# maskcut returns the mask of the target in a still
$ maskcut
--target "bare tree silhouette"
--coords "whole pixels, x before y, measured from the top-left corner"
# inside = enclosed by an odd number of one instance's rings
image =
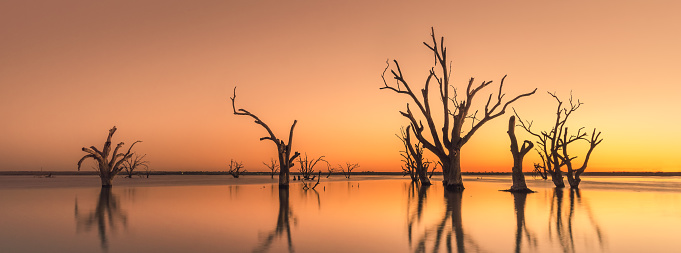
[[[585,171],[592,152],[597,145],[601,143],[603,139],[599,139],[601,132],[596,133],[596,129],[594,129],[591,136],[589,140],[587,140],[585,134],[581,134],[578,132],[577,136],[568,137],[568,129],[566,126],[564,134],[563,141],[561,146],[563,154],[559,155],[560,159],[564,162],[567,168],[568,183],[570,184],[571,188],[578,188],[581,181],[580,175]],[[566,145],[576,139],[583,139],[589,142],[590,147],[588,151],[581,167],[575,170],[572,165],[572,160],[577,157],[569,157],[567,149],[568,145]]]
[[[273,178],[275,174],[279,171],[279,168],[278,161],[274,159],[271,159],[270,164],[264,163],[264,162],[262,163],[270,169],[270,174],[272,179]]]
[[[427,175],[428,169],[430,162],[425,160],[423,156],[423,149],[421,143],[411,144],[410,131],[411,126],[407,126],[406,129],[401,129],[401,136],[397,136],[402,142],[405,150],[400,152],[403,159],[404,164],[402,168],[405,174],[409,174],[413,182],[419,182],[423,185],[430,185],[431,183]]]
[[[233,159],[231,159],[230,162],[229,167],[227,172],[235,178],[239,178],[242,173],[246,172],[246,170],[242,170],[243,166],[244,167],[242,162],[238,162]]]
[[[293,136],[293,133],[297,120],[294,121],[290,129],[288,144],[277,138],[267,124],[262,121],[255,115],[244,109],[236,109],[235,105],[236,91],[236,87],[234,87],[234,92],[233,97],[230,97],[233,108],[233,113],[236,115],[241,115],[248,116],[255,119],[255,123],[260,125],[268,132],[269,136],[261,137],[260,140],[271,140],[277,147],[280,171],[279,178],[279,188],[288,188],[289,184],[290,170],[295,164],[295,158],[300,155],[297,151],[291,157],[291,152]]]
[[[102,187],[112,187],[113,178],[123,169],[122,165],[124,161],[131,158],[132,156],[131,150],[135,144],[142,141],[136,141],[131,145],[126,153],[118,153],[118,150],[125,144],[121,141],[112,152],[110,159],[109,156],[111,149],[111,139],[116,130],[117,130],[115,126],[109,130],[109,134],[101,152],[96,147],[92,146],[89,148],[83,147],[81,150],[89,154],[82,157],[78,162],[78,171],[80,171],[82,162],[88,158],[94,158],[97,162],[97,169],[102,183]]]
[[[117,223],[121,223],[123,226],[127,226],[127,214],[122,210],[116,197],[112,192],[111,188],[107,187],[102,187],[99,196],[95,209],[88,213],[84,214],[79,209],[77,198],[76,200],[74,209],[76,224],[76,231],[78,232],[84,229],[89,232],[95,225],[99,234],[101,248],[105,251],[107,251],[109,246],[108,241],[107,230],[117,230]]]
[[[316,159],[312,159],[310,160],[307,155],[308,154],[305,154],[303,159],[303,155],[298,157],[298,161],[300,165],[299,170],[300,174],[303,176],[303,180],[314,180],[314,167],[317,163],[321,161],[326,163],[328,164],[327,160],[323,160],[324,156],[321,156]]]
[[[554,124],[550,130],[537,132],[532,129],[532,121],[528,121],[524,122],[514,110],[514,114],[518,117],[521,126],[529,133],[537,138],[537,149],[544,165],[535,164],[535,171],[542,170],[550,174],[553,182],[556,187],[561,188],[565,187],[563,180],[563,174],[561,167],[569,164],[568,173],[570,175],[569,182],[573,188],[578,187],[580,181],[579,176],[586,168],[587,163],[591,153],[596,146],[603,140],[599,138],[601,133],[596,134],[595,128],[590,140],[586,139],[587,134],[583,132],[581,127],[575,135],[568,136],[568,128],[566,124],[569,118],[583,103],[578,100],[574,102],[572,93],[568,99],[569,104],[564,106],[563,102],[554,93],[548,92],[557,102],[556,117]],[[572,160],[577,157],[568,157],[567,150],[568,145],[579,140],[587,140],[591,145],[582,167],[576,170],[572,170]]]
[[[353,170],[361,166],[357,163],[350,163],[346,162],[346,164],[344,168],[342,165],[339,165],[339,169],[344,175],[347,179],[349,179]]]
[[[385,86],[380,89],[388,89],[400,94],[408,95],[418,107],[421,115],[426,119],[428,131],[424,133],[424,126],[411,111],[408,103],[406,112],[402,111],[400,113],[409,120],[416,137],[422,144],[424,148],[434,153],[440,159],[444,176],[443,182],[449,190],[460,191],[464,189],[461,174],[461,147],[468,142],[476,131],[489,121],[504,114],[508,105],[523,97],[534,94],[535,90],[531,92],[519,95],[509,101],[502,103],[503,96],[502,89],[506,75],[502,78],[498,94],[493,101],[491,93],[487,100],[482,118],[477,118],[479,111],[470,112],[473,99],[478,92],[493,82],[485,81],[474,87],[474,78],[470,79],[466,89],[465,97],[461,98],[457,96],[457,88],[452,89],[454,94],[450,95],[450,83],[451,65],[448,61],[446,47],[444,47],[444,37],[441,37],[439,46],[433,28],[431,28],[432,45],[424,42],[425,46],[433,52],[435,66],[430,68],[424,87],[421,91],[421,101],[415,94],[400,68],[397,60],[393,60],[394,66],[390,71],[396,82],[395,86],[390,86],[385,79],[385,73],[390,66],[389,62],[382,75]],[[432,80],[436,81],[439,86],[439,97],[443,111],[441,116],[444,125],[436,125],[429,101],[429,86]],[[471,128],[465,134],[463,130],[466,119],[471,119]],[[435,70],[436,66],[440,69],[437,74]],[[442,137],[437,133],[442,130]],[[425,136],[430,133],[430,137]]]
[[[518,192],[534,192],[527,187],[522,169],[522,164],[523,158],[534,146],[532,142],[527,140],[524,141],[522,147],[518,148],[518,142],[515,133],[515,116],[511,116],[509,120],[508,130],[507,132],[510,138],[511,142],[511,151],[514,161],[512,171],[512,179],[513,183],[509,191]]]
[[[147,169],[149,166],[149,162],[146,160],[144,160],[146,154],[140,156],[139,154],[135,153],[133,153],[134,156],[124,161],[122,165],[127,175],[126,177],[131,179],[134,174],[134,171],[138,168]]]

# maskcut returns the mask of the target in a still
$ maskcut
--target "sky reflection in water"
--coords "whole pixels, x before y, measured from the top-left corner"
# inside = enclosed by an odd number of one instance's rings
[[[530,194],[515,194],[497,191],[510,187],[510,177],[465,177],[467,189],[462,193],[446,193],[439,183],[426,188],[410,184],[407,179],[396,178],[385,180],[347,181],[338,179],[321,183],[315,190],[303,190],[302,184],[293,184],[288,191],[279,191],[276,184],[218,185],[188,183],[184,185],[151,184],[126,182],[109,190],[96,187],[76,187],[51,181],[52,187],[10,187],[24,180],[37,184],[33,178],[3,178],[0,188],[0,252],[321,252],[626,252],[672,252],[681,246],[676,238],[681,227],[681,191],[674,188],[681,180],[677,178],[585,178],[583,190],[555,190],[549,182],[528,178],[529,187],[538,192]]]

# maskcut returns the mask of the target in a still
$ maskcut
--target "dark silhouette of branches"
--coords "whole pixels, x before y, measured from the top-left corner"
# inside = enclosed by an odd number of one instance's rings
[[[502,102],[505,95],[502,90],[506,75],[502,78],[497,96],[489,95],[480,119],[477,111],[471,112],[472,102],[476,94],[484,88],[490,85],[493,81],[484,81],[478,85],[474,85],[474,78],[470,79],[462,97],[458,97],[457,90],[450,83],[451,65],[447,58],[447,50],[444,46],[444,37],[437,39],[433,28],[431,28],[432,44],[423,43],[433,54],[435,65],[431,67],[425,80],[424,88],[420,90],[420,94],[414,90],[401,69],[397,60],[393,60],[394,66],[390,71],[396,82],[392,87],[386,80],[385,73],[390,67],[390,62],[382,74],[385,87],[380,88],[393,91],[397,93],[409,96],[426,122],[425,126],[412,112],[408,103],[406,110],[399,112],[408,119],[417,139],[423,147],[436,155],[441,163],[444,176],[444,182],[448,190],[460,191],[464,189],[461,176],[460,157],[461,147],[468,142],[471,138],[483,125],[491,120],[504,114],[507,106],[523,97],[532,95],[535,91],[519,95],[505,102]],[[438,94],[443,110],[442,115],[435,115],[431,110],[431,105],[429,100],[430,86],[434,81],[438,86]],[[464,133],[467,118],[471,120],[470,129]],[[443,125],[436,125],[435,117],[443,119]],[[450,86],[453,90],[450,96]]]
[[[314,180],[314,166],[318,164],[317,163],[321,161],[326,163],[328,164],[327,160],[323,160],[324,156],[321,156],[316,159],[308,159],[308,157],[306,153],[303,158],[303,156],[298,157],[298,161],[300,165],[299,170],[300,174],[303,176],[303,180]]]
[[[148,169],[150,163],[146,160],[144,160],[146,154],[140,156],[139,154],[135,153],[133,153],[133,155],[130,159],[124,160],[122,166],[125,171],[127,175],[126,177],[131,179],[134,174],[134,171],[138,168],[144,169]]]
[[[578,188],[581,181],[580,175],[585,171],[592,152],[597,145],[601,143],[603,139],[600,138],[601,132],[596,133],[596,129],[594,129],[590,138],[591,139],[586,139],[586,134],[580,134],[578,130],[577,136],[568,137],[568,129],[566,126],[564,134],[563,140],[567,140],[561,143],[562,153],[559,157],[564,164],[566,165],[567,169],[568,182],[572,188]],[[568,145],[566,144],[578,139],[586,140],[590,145],[582,165],[579,169],[573,169],[572,160],[577,157],[569,157],[568,152]]]
[[[353,170],[361,166],[357,163],[347,163],[347,161],[345,166],[339,165],[339,169],[347,179],[349,179]]]
[[[574,100],[571,93],[567,105],[554,93],[548,92],[548,94],[556,100],[557,104],[555,115],[556,117],[553,126],[548,130],[537,131],[532,128],[532,121],[524,121],[520,119],[517,112],[514,111],[519,120],[520,124],[525,130],[536,138],[537,150],[542,160],[543,165],[539,164],[535,164],[535,171],[538,171],[544,178],[545,174],[541,174],[542,171],[550,175],[555,186],[560,188],[565,187],[563,180],[562,166],[568,166],[569,182],[572,188],[576,188],[581,180],[576,180],[580,175],[574,176],[583,172],[582,168],[575,170],[572,169],[572,160],[577,157],[570,157],[567,153],[567,149],[568,145],[580,140],[586,140],[587,134],[582,132],[583,128],[579,128],[576,134],[572,135],[568,134],[567,122],[571,115],[580,108],[583,103],[578,100]],[[591,146],[583,165],[583,169],[586,169],[586,165],[592,151],[603,139],[599,139],[600,132],[596,134],[595,129],[589,142]]]
[[[239,178],[239,176],[243,173],[247,171],[241,169],[244,167],[242,162],[238,162],[232,159],[230,161],[229,168],[227,172],[235,178]]]
[[[310,190],[310,189],[314,190],[319,184],[321,176],[321,171],[319,171],[318,174],[316,183],[313,186],[312,183],[305,182],[303,179],[303,190]]]
[[[295,159],[300,155],[297,151],[291,156],[292,141],[293,139],[293,133],[297,120],[294,121],[290,129],[288,143],[286,143],[276,137],[270,127],[261,120],[255,115],[244,109],[236,109],[235,105],[236,93],[236,87],[234,87],[234,95],[230,98],[232,102],[233,112],[236,115],[248,116],[254,119],[256,124],[260,125],[268,132],[269,136],[261,137],[260,140],[271,140],[277,147],[280,171],[279,178],[279,188],[288,188],[290,173],[290,168],[295,165]]]
[[[412,145],[410,135],[410,130],[411,126],[407,126],[406,129],[401,129],[401,135],[397,137],[402,141],[404,147],[404,151],[401,151],[401,155],[403,158],[404,165],[401,166],[405,175],[409,174],[413,182],[419,182],[424,185],[430,185],[431,183],[427,174],[430,162],[424,159],[423,154],[423,149],[420,142]]]
[[[264,163],[264,162],[262,163],[270,169],[270,174],[272,179],[273,178],[275,174],[279,171],[279,168],[278,161],[274,159],[271,159],[270,164]]]
[[[99,173],[103,187],[112,187],[113,178],[123,169],[122,163],[133,156],[132,155],[131,151],[135,144],[142,141],[135,141],[128,149],[126,153],[118,153],[118,150],[125,144],[120,141],[111,154],[111,139],[117,129],[114,125],[110,130],[106,141],[102,150],[101,151],[94,146],[89,148],[83,147],[81,150],[89,154],[82,157],[78,162],[78,168],[79,172],[83,161],[89,158],[91,158],[97,161],[97,165],[96,169]]]

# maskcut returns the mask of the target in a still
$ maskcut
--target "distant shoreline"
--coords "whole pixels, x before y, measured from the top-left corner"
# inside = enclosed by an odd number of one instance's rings
[[[0,176],[37,176],[58,175],[98,175],[98,172],[94,171],[0,171]],[[581,175],[588,176],[681,176],[681,172],[585,172]],[[151,171],[149,175],[229,175],[229,173],[225,171]],[[400,176],[404,174],[401,172],[376,172],[367,171],[363,172],[352,172],[351,175],[373,175]],[[462,172],[462,175],[509,175],[510,177],[511,172]],[[270,175],[269,172],[246,172],[241,175]],[[526,171],[525,176],[531,176],[534,174]],[[145,175],[145,172],[140,172],[135,175]],[[298,175],[301,173],[291,172],[291,175]],[[342,173],[332,173],[332,175],[342,175]],[[322,172],[322,176],[329,174]],[[440,175],[443,173],[437,173],[436,171],[435,175]],[[119,175],[125,175],[125,173],[119,173]]]

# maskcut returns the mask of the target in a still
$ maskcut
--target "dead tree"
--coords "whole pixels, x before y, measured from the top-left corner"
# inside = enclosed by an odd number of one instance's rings
[[[402,167],[405,174],[409,174],[413,182],[419,182],[423,185],[432,185],[427,175],[428,169],[430,162],[426,161],[423,156],[423,150],[422,146],[420,142],[412,145],[411,140],[410,134],[411,126],[407,126],[406,129],[401,130],[401,136],[397,136],[402,142],[405,149],[401,155],[404,159],[402,160],[404,163],[403,167]]]
[[[291,152],[293,136],[293,133],[297,120],[294,121],[290,129],[288,144],[277,138],[267,124],[266,124],[255,115],[244,109],[236,109],[235,105],[236,91],[236,86],[234,89],[234,94],[231,98],[234,114],[248,116],[254,119],[256,124],[260,125],[268,132],[269,136],[261,137],[260,140],[271,140],[277,147],[280,171],[279,176],[279,188],[288,188],[289,184],[290,168],[295,165],[295,159],[300,155],[297,151],[291,157]]]
[[[137,153],[133,153],[134,156],[129,159],[125,160],[122,165],[127,175],[126,177],[128,178],[132,178],[134,171],[138,168],[142,168],[142,169],[150,167],[148,166],[149,162],[145,160],[144,159],[146,155],[147,154],[145,154],[141,156]]]
[[[102,150],[102,152],[92,145],[90,148],[83,147],[81,150],[89,154],[82,157],[78,162],[78,171],[80,171],[82,162],[88,158],[92,158],[97,161],[97,165],[96,169],[99,173],[103,187],[112,187],[112,181],[117,174],[123,169],[122,165],[124,161],[131,158],[132,156],[131,150],[135,144],[142,141],[135,141],[129,148],[126,153],[118,153],[118,151],[124,144],[123,142],[119,142],[111,154],[111,139],[116,130],[117,130],[115,126],[109,130],[109,134]]]
[[[271,159],[271,160],[270,164],[262,163],[270,169],[270,173],[272,180],[273,178],[273,177],[279,170],[279,166],[277,160]]]
[[[229,168],[227,172],[235,178],[239,178],[239,176],[245,172],[247,171],[245,170],[240,170],[244,167],[242,162],[236,162],[235,160],[231,159],[230,161]]]
[[[149,178],[149,176],[151,173],[151,169],[148,167],[144,167],[144,171],[145,171],[146,178]]]
[[[534,145],[531,141],[525,140],[523,143],[522,147],[519,148],[517,139],[515,133],[515,116],[511,116],[509,120],[508,130],[507,132],[509,136],[511,143],[511,151],[513,158],[512,178],[513,184],[509,191],[514,192],[534,192],[528,188],[527,188],[524,175],[522,169],[522,164],[524,156],[532,149]]]
[[[328,163],[327,161],[323,159],[324,157],[325,156],[321,156],[316,159],[309,160],[307,154],[305,154],[303,160],[303,156],[298,157],[298,161],[300,165],[299,169],[299,173],[303,176],[303,180],[313,180],[314,178],[313,173],[314,175],[314,166],[320,161]]]
[[[520,124],[527,132],[536,137],[537,148],[544,163],[543,167],[551,177],[553,182],[556,187],[561,188],[565,187],[563,179],[563,174],[561,167],[565,165],[565,161],[560,157],[562,146],[570,144],[580,138],[572,138],[571,140],[563,139],[566,124],[570,116],[583,104],[578,99],[575,103],[571,94],[568,101],[570,105],[565,105],[554,93],[548,92],[557,102],[556,113],[556,118],[552,128],[547,131],[536,131],[532,129],[532,121],[523,121],[515,111],[515,114]],[[578,133],[580,136],[582,133]]]
[[[546,161],[540,149],[535,148],[535,149],[542,160],[542,163],[534,163],[534,169],[533,171],[534,175],[539,175],[542,179],[546,180],[548,177],[548,173],[546,165]]]
[[[360,164],[354,163],[356,164],[348,163],[346,161],[346,164],[344,168],[342,165],[339,165],[339,169],[344,175],[347,179],[349,179],[353,170],[361,166],[358,165]]]
[[[443,182],[448,190],[460,191],[464,189],[461,174],[461,149],[482,126],[491,120],[504,114],[508,105],[523,97],[534,94],[535,90],[531,92],[519,95],[509,101],[502,103],[503,96],[502,89],[506,76],[503,77],[499,86],[499,92],[494,100],[490,93],[485,106],[482,118],[478,118],[478,111],[471,112],[472,101],[476,94],[484,88],[490,85],[493,81],[484,81],[478,85],[474,85],[474,78],[470,79],[466,88],[466,92],[463,97],[457,97],[457,89],[453,87],[453,94],[450,95],[450,83],[451,65],[448,61],[446,47],[444,47],[444,36],[439,39],[439,46],[433,29],[431,28],[432,45],[424,42],[425,46],[433,53],[435,65],[431,67],[426,78],[424,87],[421,91],[420,98],[409,83],[403,73],[397,60],[393,60],[394,68],[389,70],[396,82],[395,86],[390,86],[385,79],[385,73],[390,66],[389,62],[382,75],[385,87],[380,88],[391,90],[397,93],[409,96],[416,105],[420,113],[426,121],[426,126],[414,115],[407,104],[407,110],[399,112],[409,120],[417,139],[422,143],[423,147],[436,155],[441,163],[444,176]],[[435,115],[431,109],[429,98],[429,87],[432,81],[436,81],[439,87],[437,94],[442,107],[442,115]],[[470,129],[464,133],[464,125],[467,119],[471,119]],[[442,119],[442,125],[436,124],[436,117]]]
[[[327,178],[328,178],[332,175],[331,174],[335,172],[335,169],[334,168],[330,166],[331,165],[327,163],[327,169],[328,173],[326,177]]]
[[[594,129],[591,136],[588,141],[585,134],[581,134],[579,130],[576,136],[568,137],[568,129],[566,126],[564,133],[563,140],[567,140],[561,143],[562,155],[559,155],[559,157],[564,164],[566,165],[567,169],[568,182],[571,188],[578,188],[581,181],[580,176],[587,168],[587,164],[592,152],[597,145],[601,143],[603,139],[599,139],[601,132],[596,133],[596,129]],[[577,169],[573,169],[572,160],[576,157],[569,157],[567,149],[569,143],[573,141],[578,139],[582,139],[587,141],[590,145],[585,158],[581,167]]]

